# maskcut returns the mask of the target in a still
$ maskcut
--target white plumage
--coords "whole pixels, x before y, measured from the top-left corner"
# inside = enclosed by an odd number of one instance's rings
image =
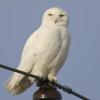
[[[56,75],[62,66],[63,65],[68,53],[70,42],[70,38],[68,30],[68,14],[63,9],[56,7],[55,7],[48,9],[43,16],[42,23],[38,29],[29,37],[24,47],[22,54],[21,60],[19,65],[17,69],[36,75],[37,75],[43,78],[48,77],[49,81],[57,81],[56,76]],[[36,80],[32,78],[19,74],[14,72],[11,78],[7,81],[6,88],[9,92],[15,95],[17,95],[23,92],[35,82]]]

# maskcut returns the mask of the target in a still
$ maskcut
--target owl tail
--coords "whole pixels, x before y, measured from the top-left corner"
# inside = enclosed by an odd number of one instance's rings
[[[12,76],[7,82],[5,86],[6,90],[12,94],[14,95],[18,95],[22,93],[32,85],[35,81],[35,79],[33,78],[28,77],[18,73],[14,73]]]

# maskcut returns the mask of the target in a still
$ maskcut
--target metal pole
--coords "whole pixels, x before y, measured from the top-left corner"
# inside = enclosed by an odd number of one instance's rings
[[[39,88],[33,95],[33,100],[62,100],[62,97],[60,93],[57,89],[57,88],[51,85],[50,86],[48,81],[43,82],[43,84],[40,80],[40,82],[38,81],[37,85]]]

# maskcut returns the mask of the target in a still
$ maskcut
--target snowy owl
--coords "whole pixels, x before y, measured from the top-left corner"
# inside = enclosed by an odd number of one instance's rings
[[[57,7],[52,7],[44,12],[42,20],[42,23],[38,29],[34,32],[32,34],[28,39],[26,42],[24,47],[23,50],[20,63],[17,69],[18,69],[25,72],[36,75],[42,78],[46,78],[47,77],[50,82],[55,81],[53,82],[57,82],[56,76],[58,72],[64,63],[67,56],[69,50],[70,40],[70,36],[68,30],[68,13],[62,9]],[[22,93],[34,83],[36,82],[36,79],[22,75],[23,74],[16,73],[14,72],[11,78],[7,81],[6,86],[5,86],[7,91],[14,95],[17,95]]]

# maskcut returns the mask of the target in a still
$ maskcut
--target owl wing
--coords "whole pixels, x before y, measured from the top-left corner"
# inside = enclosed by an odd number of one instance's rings
[[[10,78],[6,83],[5,87],[7,91],[14,95],[17,95],[22,93],[33,84],[35,80],[33,79],[32,81],[28,79],[30,78],[28,77],[18,73],[14,72],[12,76]],[[30,73],[34,65],[33,66],[34,62],[35,61],[31,61],[33,60],[31,54],[30,49],[31,51],[31,47],[33,44],[32,43],[32,39],[33,37],[33,42],[34,44],[35,38],[33,35],[31,38],[30,36],[26,43],[24,48],[23,51],[20,64],[19,65],[17,69],[21,70],[25,72]]]
[[[59,52],[62,45],[62,42],[58,33],[53,33],[52,31],[52,34],[51,34],[44,32],[39,31],[39,33],[36,33],[32,34],[32,35],[27,41],[23,50],[22,57],[21,56],[21,61],[18,68],[17,69],[24,71],[28,73],[34,74],[36,73],[41,74],[38,72],[44,71],[41,73],[45,73],[49,71],[47,69],[48,67],[58,54],[58,52]],[[30,78],[26,76],[16,73],[13,73],[12,77],[8,81],[6,85],[6,89],[13,94],[19,94],[23,92],[33,84],[35,80],[30,81]]]

